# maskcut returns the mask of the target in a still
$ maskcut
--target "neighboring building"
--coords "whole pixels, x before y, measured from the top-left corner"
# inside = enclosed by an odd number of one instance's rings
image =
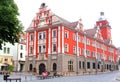
[[[42,72],[46,70],[50,72],[56,72],[60,74],[79,74],[85,72],[95,72],[99,71],[103,72],[105,71],[116,70],[118,69],[117,58],[118,57],[117,52],[117,48],[112,44],[111,33],[111,26],[110,26],[108,21],[104,18],[104,14],[105,13],[101,12],[101,15],[94,28],[90,29],[84,30],[81,18],[79,21],[73,22],[72,23],[52,13],[50,9],[49,10],[45,3],[43,3],[39,9],[39,11],[36,15],[36,16],[32,21],[29,28],[28,27],[26,31],[27,35],[27,47],[26,66],[26,71],[32,71],[34,67],[35,68],[37,69],[37,73],[41,74]]]
[[[19,43],[15,43],[14,51],[14,55],[13,59],[14,63],[13,61],[14,67],[14,71],[19,71],[17,72],[21,71],[19,72],[24,71],[25,58],[26,54],[26,34],[24,33],[25,34],[21,34],[21,39],[20,37]]]
[[[12,58],[14,54],[13,52],[14,52],[13,48],[14,50],[14,46],[12,44],[8,43],[3,43],[2,46],[2,50],[0,50],[0,70],[5,70],[5,67],[9,65],[12,65]]]

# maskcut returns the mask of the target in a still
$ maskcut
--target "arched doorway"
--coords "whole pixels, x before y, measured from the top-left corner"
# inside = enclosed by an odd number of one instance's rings
[[[41,75],[43,71],[45,71],[46,70],[45,65],[46,64],[41,63],[39,66],[39,75]]]
[[[56,71],[57,69],[57,64],[55,63],[53,63],[53,71]]]
[[[32,72],[33,65],[31,63],[29,66],[29,71]]]

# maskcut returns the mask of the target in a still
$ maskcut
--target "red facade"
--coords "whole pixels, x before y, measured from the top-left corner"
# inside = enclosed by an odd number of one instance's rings
[[[31,23],[30,27],[26,30],[27,34],[27,50],[28,56],[35,55],[37,60],[39,57],[39,55],[40,53],[44,54],[46,59],[47,59],[49,54],[56,54],[61,53],[71,55],[84,56],[88,58],[94,59],[97,58],[101,60],[110,61],[116,62],[117,60],[118,55],[117,54],[117,48],[114,46],[113,45],[111,39],[111,29],[107,20],[101,20],[96,22],[96,27],[95,27],[92,29],[82,30],[84,29],[80,27],[79,22],[80,21],[77,21],[73,23],[69,22],[58,16],[52,13],[50,9],[47,9],[47,6],[43,5],[39,10],[39,11],[34,19]],[[82,26],[83,28],[83,23]],[[40,34],[41,32],[41,36]]]

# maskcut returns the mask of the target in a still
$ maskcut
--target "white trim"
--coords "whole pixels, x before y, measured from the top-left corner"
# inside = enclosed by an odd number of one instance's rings
[[[84,43],[84,56],[87,57],[86,54],[86,36],[84,35],[85,42]]]
[[[34,33],[34,55],[36,55],[36,30]]]
[[[62,53],[64,53],[64,26],[62,26]]]
[[[77,50],[76,48],[77,52],[76,51],[77,55],[78,56],[79,56],[79,52],[78,49],[79,47],[78,44],[79,46],[78,41],[78,31],[76,34],[76,38],[77,46],[76,44],[77,48],[76,46]]]
[[[51,29],[49,27],[48,36],[49,34],[48,39],[48,54],[50,54],[51,48],[50,49],[51,44],[50,46],[51,42],[50,44],[51,33]]]
[[[26,50],[27,57],[29,52],[27,51],[29,50],[28,45],[29,45],[28,43],[29,41],[28,40],[29,36],[28,38],[28,32],[27,35],[27,39],[26,43],[27,41]]]
[[[97,58],[97,44],[96,43],[97,43],[95,39],[95,54],[96,60]]]
[[[60,53],[60,26],[58,26],[58,53]]]

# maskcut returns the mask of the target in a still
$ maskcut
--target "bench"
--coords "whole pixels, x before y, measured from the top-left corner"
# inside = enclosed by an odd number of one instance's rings
[[[21,78],[7,78],[6,81],[7,82],[7,81],[12,82],[10,81],[15,80],[17,82],[18,79],[19,81],[20,82],[21,82]]]

